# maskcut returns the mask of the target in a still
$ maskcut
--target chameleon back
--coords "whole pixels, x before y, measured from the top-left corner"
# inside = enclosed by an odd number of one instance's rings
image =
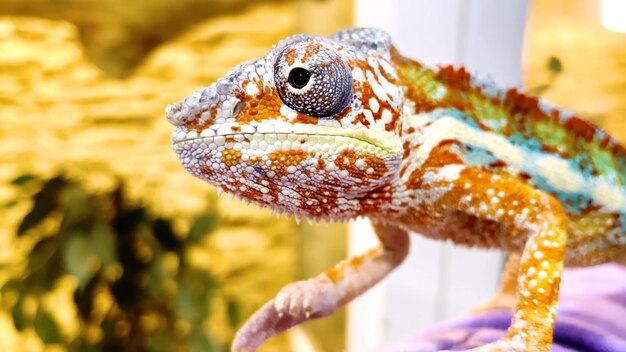
[[[564,110],[551,106],[538,98],[525,95],[517,89],[501,89],[488,80],[468,73],[465,69],[449,66],[429,67],[403,57],[392,49],[392,58],[401,80],[406,82],[406,97],[415,104],[414,111],[417,115],[427,116],[422,124],[431,130],[437,124],[442,133],[439,143],[452,142],[448,148],[459,156],[466,164],[518,177],[555,196],[564,207],[571,220],[568,247],[575,248],[582,253],[572,252],[570,258],[593,251],[621,250],[626,243],[626,149],[604,131]]]

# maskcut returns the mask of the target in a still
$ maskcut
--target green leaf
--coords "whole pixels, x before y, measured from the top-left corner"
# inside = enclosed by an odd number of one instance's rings
[[[208,312],[208,300],[200,285],[186,282],[181,282],[179,286],[175,303],[177,315],[182,319],[189,321],[192,324],[200,323],[204,319]]]
[[[101,284],[102,278],[97,274],[87,283],[83,289],[79,288],[76,289],[73,296],[76,307],[81,318],[86,322],[90,321],[90,319],[95,302],[98,288],[102,286]]]
[[[58,238],[54,236],[50,237],[44,238],[37,242],[30,252],[28,259],[28,267],[31,273],[41,270],[44,270],[46,266],[48,266],[51,259],[54,255],[58,248]]]
[[[63,263],[67,271],[78,279],[79,285],[81,289],[89,282],[98,268],[98,258],[94,250],[94,247],[86,236],[82,234],[73,234],[63,249]]]
[[[180,279],[175,304],[176,312],[179,318],[186,320],[193,324],[202,322],[210,313],[211,305],[210,307],[211,298],[214,293],[217,284],[214,278],[205,272],[195,271],[189,271]]]
[[[228,319],[229,323],[232,328],[235,328],[239,325],[240,321],[240,312],[239,305],[236,301],[232,299],[228,299],[227,303],[227,307]]]
[[[56,236],[41,239],[32,249],[28,256],[28,265],[29,271],[26,277],[21,280],[23,292],[38,293],[51,289],[54,285],[56,281],[63,273],[61,263],[61,256],[59,252],[59,238]]]
[[[76,231],[81,231],[86,232],[90,231],[94,223],[98,221],[103,210],[101,208],[96,197],[87,193],[83,188],[78,185],[73,185],[67,188],[63,195],[66,206],[64,210],[64,214],[60,233],[66,233]]]
[[[10,181],[11,184],[17,186],[22,186],[34,181],[38,181],[39,177],[33,174],[23,174]]]
[[[545,84],[541,85],[528,89],[527,93],[533,96],[539,96],[541,95],[551,87],[552,86],[548,84]]]
[[[552,56],[548,59],[548,63],[547,65],[552,74],[558,74],[562,72],[563,67],[560,59],[556,57]]]
[[[180,249],[181,245],[180,241],[174,232],[171,225],[170,221],[166,219],[162,218],[157,218],[154,222],[152,227],[154,235],[161,245],[165,251],[177,251]]]
[[[209,335],[200,329],[195,329],[187,336],[187,345],[190,352],[222,352],[226,351],[226,347],[221,345]]]
[[[37,310],[34,325],[35,330],[38,335],[45,344],[53,344],[62,342],[62,337],[57,323],[53,317],[40,305]]]
[[[4,297],[5,296],[10,295],[14,293],[19,294],[21,287],[20,282],[14,279],[10,279],[12,280],[9,280],[3,284],[1,289],[0,290],[0,295]]]
[[[173,350],[172,341],[172,335],[166,334],[162,331],[156,331],[148,336],[148,340],[146,344],[146,351],[155,352],[165,352]]]
[[[164,267],[163,259],[163,255],[155,255],[150,263],[149,269],[146,274],[147,274],[149,278],[146,287],[151,294],[155,296],[162,296],[165,282],[169,280],[171,277],[166,271]]]
[[[26,318],[24,314],[23,305],[23,299],[21,295],[20,296],[12,308],[12,312],[11,310],[14,325],[17,330],[21,332],[25,329],[26,325]]]
[[[17,232],[18,236],[22,235],[30,229],[36,226],[52,212],[58,205],[59,195],[63,188],[67,185],[67,181],[61,177],[56,177],[47,181],[39,192],[34,195],[34,202],[32,210],[26,215],[20,224]]]
[[[196,217],[193,222],[187,237],[189,241],[194,242],[200,240],[204,236],[212,232],[216,228],[218,221],[217,214],[213,213],[203,214]]]
[[[103,266],[109,266],[113,264],[117,261],[117,249],[116,238],[109,227],[101,223],[94,228],[91,239],[93,248],[95,253],[100,260]]]

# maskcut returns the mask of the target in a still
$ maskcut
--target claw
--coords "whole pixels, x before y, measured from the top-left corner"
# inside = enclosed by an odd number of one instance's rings
[[[294,317],[298,316],[300,311],[300,310],[296,301],[297,300],[292,300],[289,309],[289,313]]]
[[[281,314],[284,310],[284,300],[277,297],[274,302],[274,306],[275,310]]]

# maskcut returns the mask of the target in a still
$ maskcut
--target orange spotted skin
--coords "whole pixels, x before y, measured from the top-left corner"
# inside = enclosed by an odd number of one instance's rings
[[[362,28],[343,31],[327,38],[299,35],[281,41],[265,57],[239,65],[217,82],[166,108],[166,118],[174,125],[173,146],[184,167],[195,176],[222,190],[264,207],[300,218],[340,221],[369,216],[381,245],[340,263],[316,277],[287,285],[243,326],[233,341],[232,351],[253,351],[269,337],[304,321],[328,315],[377,283],[402,262],[408,252],[410,231],[461,245],[500,249],[519,255],[518,272],[512,274],[517,304],[507,337],[476,349],[482,351],[550,351],[562,265],[592,265],[626,256],[626,150],[608,135],[584,121],[515,89],[503,90],[461,68],[449,66],[430,67],[403,57],[392,47],[389,36],[378,30]]]

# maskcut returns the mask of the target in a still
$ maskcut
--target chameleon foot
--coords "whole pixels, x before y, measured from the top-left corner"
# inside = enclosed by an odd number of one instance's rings
[[[251,317],[237,333],[231,347],[233,352],[253,352],[267,339],[291,327],[310,319],[322,317],[333,313],[339,306],[339,297],[336,286],[324,273],[317,277],[307,280],[296,282],[285,286],[274,299],[268,302]]]
[[[333,312],[338,307],[338,296],[335,292],[336,288],[333,282],[324,274],[313,279],[292,283],[284,287],[275,298],[274,302],[274,306],[280,317],[287,315],[295,319],[305,318],[303,319],[315,318],[325,316]]]

